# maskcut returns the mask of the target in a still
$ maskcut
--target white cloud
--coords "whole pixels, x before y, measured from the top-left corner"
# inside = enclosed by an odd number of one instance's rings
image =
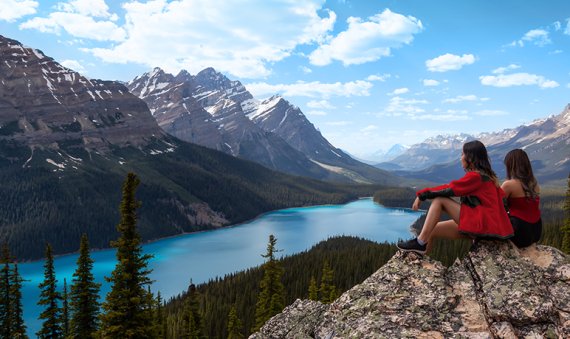
[[[482,110],[474,113],[475,115],[482,116],[497,116],[508,115],[509,113],[505,111],[499,110]]]
[[[369,90],[372,88],[373,84],[368,81],[359,80],[343,83],[339,82],[331,83],[322,83],[318,81],[308,82],[299,81],[293,84],[276,84],[274,85],[262,82],[246,84],[247,89],[255,96],[271,95],[276,93],[280,93],[287,97],[317,97],[328,98],[332,96],[340,96],[344,97],[359,96],[370,96]]]
[[[471,120],[470,116],[465,115],[449,114],[420,114],[422,115],[417,115],[411,116],[409,117],[413,120],[423,120],[444,121],[460,121]]]
[[[442,102],[445,103],[456,103],[468,101],[487,101],[491,99],[484,97],[485,98],[480,98],[475,95],[471,94],[472,95],[460,95],[453,98],[444,99]]]
[[[271,72],[270,65],[289,56],[298,45],[324,42],[324,40],[336,21],[336,13],[322,9],[324,0],[309,0],[301,2],[279,1],[246,2],[239,0],[216,1],[204,0],[183,0],[168,2],[163,0],[147,1],[135,1],[124,3],[126,39],[118,44],[102,48],[84,49],[104,61],[112,63],[123,63],[132,62],[152,67],[158,66],[171,73],[176,73],[183,68],[194,74],[207,67],[213,67],[219,71],[244,78],[258,78],[268,76]]]
[[[489,76],[480,76],[479,79],[483,85],[498,87],[506,87],[526,85],[536,85],[542,88],[554,88],[560,85],[555,81],[546,79],[545,77],[538,75],[526,73],[515,73],[513,74],[507,74],[509,75],[502,74],[495,76],[487,75]]]
[[[405,44],[409,44],[413,41],[414,35],[422,31],[423,27],[421,21],[412,16],[405,16],[386,9],[382,12],[368,18],[368,21],[364,21],[360,18],[354,17],[347,18],[348,30],[341,32],[335,37],[326,43],[321,45],[309,55],[310,62],[315,65],[322,66],[330,64],[335,60],[341,61],[345,65],[360,64],[378,60],[383,57],[391,55],[391,49],[400,47]]]
[[[384,82],[391,77],[391,74],[384,73],[386,74],[379,75],[375,74],[373,75],[369,75],[366,79],[366,80],[371,81],[377,81]]]
[[[549,55],[554,55],[563,53],[563,51],[558,49],[550,52],[549,51]]]
[[[555,31],[559,31],[560,30],[562,26],[560,21],[557,21],[552,24],[555,30]]]
[[[300,66],[300,68],[303,73],[308,74],[312,73],[312,69],[309,68],[305,66]]]
[[[74,0],[64,3],[58,3],[55,7],[64,12],[77,13],[86,16],[98,17],[109,18],[113,16],[109,12],[109,8],[105,2],[105,0]]]
[[[393,92],[386,94],[390,96],[405,94],[409,92],[409,89],[404,87],[405,88],[401,88],[395,89]]]
[[[474,55],[470,54],[464,54],[461,56],[448,53],[440,56],[433,59],[427,60],[425,63],[429,71],[434,72],[445,72],[453,70],[459,70],[465,65],[473,64],[475,61]]]
[[[307,107],[311,108],[320,109],[335,109],[336,107],[326,100],[322,100],[318,101],[314,100],[310,100],[312,101],[307,102]]]
[[[535,29],[528,31],[521,39],[522,42],[526,41],[534,44],[541,47],[551,43],[551,41],[549,37],[549,33],[547,30],[541,29]]]
[[[505,67],[500,67],[492,71],[493,74],[503,74],[508,71],[516,69],[518,69],[522,66],[515,64],[511,64]]]
[[[564,34],[569,35],[570,35],[570,18],[566,20],[567,22],[566,29],[565,27]]]
[[[316,110],[311,110],[313,111],[308,111],[307,113],[308,115],[317,116],[326,116],[327,114],[327,112]]]
[[[38,1],[26,0],[0,0],[0,20],[12,22],[24,16],[36,13],[36,9],[39,5]]]
[[[59,3],[54,7],[58,10],[51,13],[46,17],[35,17],[19,25],[19,29],[35,29],[45,33],[61,34],[62,30],[73,36],[73,37],[91,39],[99,41],[123,41],[126,37],[126,32],[123,28],[116,25],[113,21],[117,20],[116,14],[109,13],[109,9],[104,0],[76,0],[66,3]],[[95,20],[95,18],[102,18],[105,20]]]
[[[360,130],[360,131],[364,133],[368,133],[372,132],[376,130],[378,130],[378,126],[374,125],[369,125],[365,127]]]
[[[420,99],[407,99],[396,96],[396,97],[391,98],[388,105],[385,109],[380,115],[399,116],[406,114],[412,116],[416,114],[426,112],[420,105],[424,105],[430,103],[426,100]]]
[[[85,74],[86,72],[85,68],[77,61],[75,60],[63,60],[61,63],[63,66],[72,70],[80,73]]]
[[[423,85],[427,87],[430,87],[437,86],[441,83],[439,81],[432,79],[423,79]]]

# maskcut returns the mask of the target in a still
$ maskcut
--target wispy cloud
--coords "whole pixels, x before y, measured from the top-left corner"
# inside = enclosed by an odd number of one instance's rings
[[[472,95],[460,95],[453,98],[448,98],[443,100],[442,102],[445,103],[456,103],[468,101],[487,101],[490,99],[485,97],[484,98],[480,98],[475,95],[471,94]]]
[[[368,62],[375,61],[390,55],[393,48],[398,48],[413,41],[414,35],[422,31],[423,27],[421,21],[412,16],[407,16],[393,12],[387,9],[382,12],[368,18],[367,22],[357,17],[350,17],[347,19],[348,29],[340,33],[329,41],[321,45],[309,55],[310,62],[314,65],[322,66],[330,64],[335,60],[341,61],[345,65],[362,64]]]
[[[505,111],[499,110],[480,110],[482,111],[478,111],[474,112],[475,115],[482,116],[496,116],[509,115],[509,113]]]
[[[440,84],[440,82],[436,80],[430,79],[423,79],[423,85],[427,87],[432,87],[441,85]]]
[[[373,83],[362,80],[357,80],[344,83],[339,82],[331,83],[321,83],[320,81],[306,82],[301,81],[291,84],[270,84],[263,82],[245,84],[249,91],[255,96],[260,96],[269,95],[277,93],[281,93],[285,96],[297,97],[328,98],[334,96],[348,97],[357,96],[370,96],[369,90],[373,87]]]
[[[11,22],[28,15],[35,14],[39,5],[38,1],[26,0],[2,0],[0,3],[1,8],[0,13],[0,20]]]
[[[89,2],[91,8],[72,4],[80,2],[61,2],[45,17],[37,17],[22,24],[22,28],[36,29],[47,33],[60,34],[65,32],[75,38],[80,38],[111,42],[95,48],[85,48],[81,50],[90,53],[103,61],[111,63],[134,63],[151,67],[160,67],[171,73],[177,73],[181,68],[196,73],[207,67],[213,67],[222,72],[244,78],[263,78],[272,73],[271,65],[291,55],[298,46],[324,42],[336,20],[336,13],[322,8],[323,0],[309,0],[301,2],[280,2],[276,1],[248,2],[229,0],[222,2],[205,0],[151,1],[136,0],[125,2],[122,6],[125,24],[117,27],[116,15],[100,16],[95,10],[104,0],[93,1],[81,0],[82,4]]]
[[[447,53],[433,59],[427,60],[425,63],[428,70],[432,72],[444,72],[461,69],[465,65],[473,64],[475,61],[475,56],[471,54],[464,54],[461,56]]]
[[[317,116],[324,116],[328,115],[328,113],[324,111],[316,110],[312,110],[307,112],[308,115]]]
[[[369,125],[365,127],[360,130],[360,131],[364,133],[368,133],[378,130],[378,126],[374,125]]]
[[[536,85],[542,88],[554,88],[559,86],[559,83],[555,81],[547,79],[543,76],[533,74],[525,73],[515,73],[511,74],[500,74],[496,76],[486,75],[488,76],[481,76],[479,77],[481,84],[489,86],[500,87],[507,87],[529,85]]]
[[[312,73],[312,69],[308,67],[304,66],[300,66],[300,69],[303,73],[308,74]]]
[[[349,121],[329,121],[331,122],[327,122],[324,124],[331,126],[345,126],[353,124],[353,122]]]
[[[382,116],[401,116],[405,114],[412,116],[416,114],[425,112],[425,109],[420,106],[430,103],[426,100],[420,99],[408,99],[397,96],[391,98],[387,106],[383,112],[379,114]]]
[[[35,17],[19,25],[20,29],[35,29],[44,33],[48,33],[61,34],[63,30],[75,38],[84,38],[99,41],[112,41],[119,42],[124,40],[128,36],[124,28],[118,26],[115,22],[118,18],[116,14],[111,14],[104,0],[77,0],[67,3],[60,2],[55,5],[56,11],[51,13],[46,17]]]
[[[409,89],[404,87],[405,88],[398,88],[391,92],[387,94],[387,95],[391,96],[405,94],[409,92]]]
[[[467,115],[449,114],[420,114],[418,115],[410,116],[410,119],[415,120],[423,120],[444,121],[450,122],[453,121],[459,121],[472,120],[470,119],[472,118]]]
[[[371,81],[377,81],[384,82],[391,77],[391,74],[384,73],[386,74],[379,75],[375,74],[373,75],[369,75],[366,79],[366,80]]]
[[[337,108],[328,101],[326,100],[315,101],[317,100],[312,100],[308,102],[307,103],[307,107],[311,108],[320,109],[334,109]]]
[[[511,42],[508,46],[514,47],[518,46],[519,47],[524,47],[526,43],[531,43],[537,46],[542,47],[552,42],[549,36],[549,31],[545,29],[533,29],[524,34],[524,35],[521,39]]]
[[[511,64],[505,67],[500,67],[492,71],[493,74],[503,74],[506,72],[510,71],[511,70],[518,69],[522,66],[515,64]]]
[[[570,18],[568,19],[566,19],[566,27],[564,31],[564,34],[569,35],[570,35]]]

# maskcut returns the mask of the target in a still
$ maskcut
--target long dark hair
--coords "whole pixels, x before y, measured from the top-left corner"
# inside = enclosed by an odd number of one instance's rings
[[[504,163],[506,168],[506,173],[507,179],[516,179],[520,181],[526,197],[534,198],[538,196],[537,187],[538,183],[534,176],[531,164],[527,154],[523,149],[514,149],[507,153],[504,159]]]
[[[467,161],[467,166],[466,170],[474,170],[479,172],[484,175],[490,177],[498,188],[499,184],[499,181],[494,171],[492,170],[490,162],[487,151],[483,143],[477,140],[476,140],[465,143],[463,146],[463,152],[466,163]]]

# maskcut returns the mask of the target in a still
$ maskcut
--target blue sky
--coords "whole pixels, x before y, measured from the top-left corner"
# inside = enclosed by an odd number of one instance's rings
[[[280,93],[300,108],[325,136],[336,146],[360,156],[388,148],[395,143],[414,144],[436,134],[489,132],[512,127],[561,112],[570,99],[570,1],[429,1],[423,0],[395,1],[305,0],[301,1],[193,0],[165,1],[70,0],[64,1],[0,0],[0,34],[41,50],[66,66],[93,78],[127,81],[157,66],[175,74],[183,68],[194,74],[206,67],[212,66],[232,79],[240,80],[259,99]]]

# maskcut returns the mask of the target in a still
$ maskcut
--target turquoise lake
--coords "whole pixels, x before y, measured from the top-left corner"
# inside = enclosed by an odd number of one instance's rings
[[[187,234],[152,242],[144,245],[144,252],[155,255],[149,264],[153,271],[150,278],[154,280],[152,287],[153,292],[160,291],[162,296],[167,299],[187,289],[191,278],[194,283],[201,283],[213,278],[249,268],[264,263],[261,254],[265,253],[269,235],[273,234],[277,239],[277,248],[282,250],[281,254],[285,256],[301,252],[310,248],[317,243],[332,236],[341,235],[351,235],[379,242],[391,242],[411,237],[410,226],[422,213],[404,209],[387,208],[374,203],[370,197],[341,205],[330,205],[279,210],[265,214],[256,219],[246,223],[212,231]],[[30,337],[34,337],[42,323],[37,319],[41,309],[36,305],[39,294],[38,284],[43,280],[43,261],[19,264],[19,270],[25,281],[23,288],[24,317]],[[104,283],[101,290],[101,301],[111,287],[103,281],[105,276],[109,276],[115,265],[115,251],[111,249],[91,252],[95,262],[93,272],[98,282]],[[62,289],[64,277],[69,287],[76,266],[77,254],[56,257],[54,265],[57,273],[58,288]]]

